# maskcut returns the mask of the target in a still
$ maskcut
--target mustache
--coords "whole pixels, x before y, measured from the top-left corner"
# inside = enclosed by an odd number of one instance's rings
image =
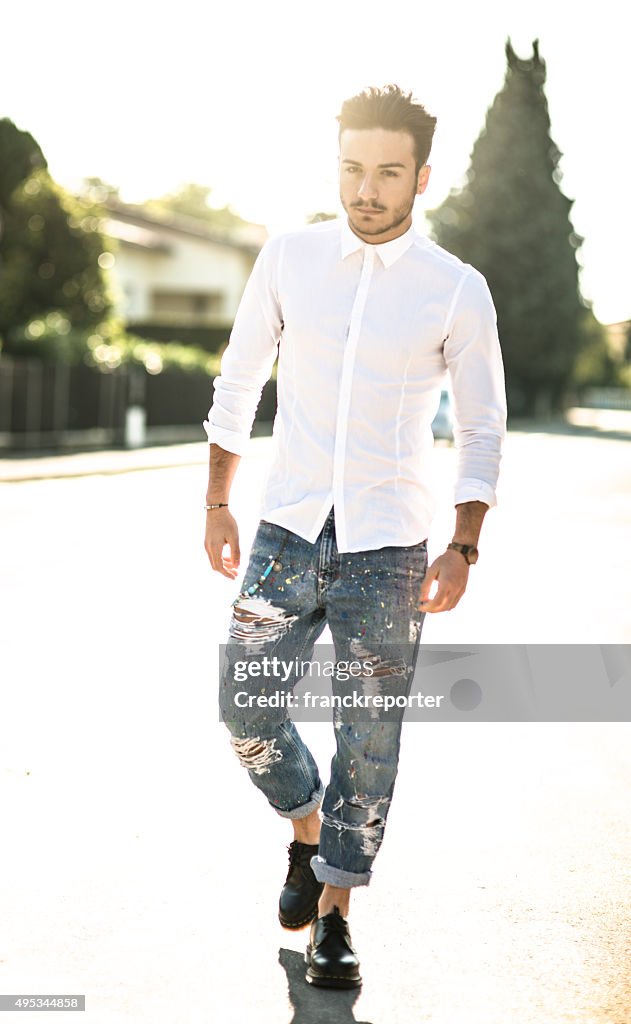
[[[356,209],[369,209],[377,211],[384,212],[385,208],[375,204],[368,204],[357,202],[351,204],[351,208]]]

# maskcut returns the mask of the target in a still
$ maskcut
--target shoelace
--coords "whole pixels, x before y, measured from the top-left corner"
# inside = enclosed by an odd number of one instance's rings
[[[347,922],[339,913],[335,911],[320,919],[324,925],[327,931],[337,932],[340,936],[348,941],[349,939],[349,932]]]
[[[288,848],[289,860],[289,870],[295,865],[305,866],[304,865],[309,863],[313,853],[305,844],[299,844],[298,841],[293,841]]]

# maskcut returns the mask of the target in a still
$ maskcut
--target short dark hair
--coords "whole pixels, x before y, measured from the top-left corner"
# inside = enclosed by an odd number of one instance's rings
[[[418,170],[425,164],[429,156],[437,119],[431,116],[422,105],[414,100],[411,92],[406,94],[397,85],[391,84],[381,88],[371,87],[345,101],[337,118],[339,125],[339,139],[345,129],[364,129],[381,128],[393,131],[407,131],[414,139],[414,151]]]

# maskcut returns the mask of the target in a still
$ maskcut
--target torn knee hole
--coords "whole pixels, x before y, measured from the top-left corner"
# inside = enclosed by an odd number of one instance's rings
[[[275,607],[269,600],[259,597],[243,597],[234,602],[232,619],[229,632],[232,639],[253,642],[261,642],[280,639],[289,629],[298,616],[287,613],[283,608]]]
[[[395,675],[405,675],[409,668],[403,658],[383,659],[379,653],[373,653],[361,640],[353,639],[351,643],[351,653],[356,657],[360,658],[366,671],[365,678],[377,678]]]
[[[282,751],[275,749],[276,738],[262,740],[258,737],[252,738],[237,738],[233,737],[230,742],[242,766],[256,774],[264,774],[270,771],[270,766],[281,760],[283,756]]]

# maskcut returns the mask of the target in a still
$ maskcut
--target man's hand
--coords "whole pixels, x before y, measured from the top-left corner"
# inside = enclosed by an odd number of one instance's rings
[[[460,552],[448,550],[443,554],[439,556],[428,569],[422,585],[420,596],[420,610],[424,612],[440,612],[453,609],[457,604],[465,591],[468,580],[469,566]],[[434,597],[430,601],[429,596],[430,589],[435,579],[438,583],[438,588]]]
[[[207,511],[206,518],[205,547],[212,569],[230,579],[234,579],[237,574],[240,562],[239,534],[237,523],[228,508]],[[230,556],[224,556],[223,551],[226,544],[229,548]]]

